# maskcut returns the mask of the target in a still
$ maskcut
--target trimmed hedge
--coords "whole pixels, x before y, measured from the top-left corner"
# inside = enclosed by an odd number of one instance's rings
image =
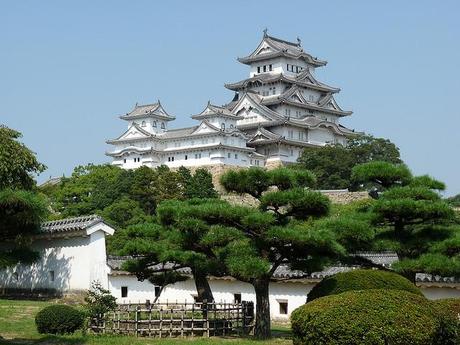
[[[35,318],[35,321],[38,332],[42,334],[70,334],[83,327],[84,319],[84,314],[71,306],[63,305],[53,305],[44,308],[38,312]]]
[[[407,279],[393,272],[367,269],[360,269],[336,274],[325,278],[320,282],[314,286],[307,296],[307,303],[324,296],[333,295],[348,291],[357,290],[380,289],[403,290],[422,296],[423,296],[422,292],[411,282]]]
[[[376,290],[350,291],[335,295],[320,298],[297,309],[291,314],[291,322],[295,345],[378,345],[383,344],[404,345],[455,344],[456,334],[448,333],[453,330],[451,320],[446,318],[444,324],[434,303],[421,296],[399,290]]]

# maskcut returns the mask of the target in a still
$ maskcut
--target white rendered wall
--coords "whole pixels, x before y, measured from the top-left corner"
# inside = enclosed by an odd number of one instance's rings
[[[422,292],[425,296],[427,298],[431,300],[443,299],[448,298],[460,298],[460,290],[455,288],[445,287],[438,287],[434,286],[432,287],[419,287]]]
[[[313,286],[313,284],[306,284],[299,282],[272,282],[270,285],[270,311],[272,319],[281,319],[288,320],[289,316],[292,311],[306,302],[306,296]],[[155,286],[148,281],[140,282],[133,276],[120,276],[109,276],[111,293],[116,297],[119,303],[144,303],[147,299],[151,301],[155,299]],[[234,280],[228,280],[218,279],[210,281],[210,285],[214,298],[218,302],[234,302],[234,294],[241,294],[242,300],[256,302],[254,290],[250,284]],[[193,279],[192,279],[165,287],[158,301],[165,302],[185,302],[190,303],[194,301],[194,297],[197,293]],[[279,305],[280,300],[281,302],[288,301],[288,314],[284,315],[280,314]],[[121,298],[121,286],[128,286],[128,298]]]
[[[54,289],[59,291],[86,290],[90,287],[91,281],[98,280],[106,287],[108,287],[105,241],[105,233],[102,231],[96,231],[89,236],[83,235],[78,237],[43,239],[38,240],[32,243],[31,247],[40,253],[40,259],[31,265],[18,265],[4,270],[0,270],[0,288],[35,289]],[[51,280],[51,271],[54,271],[54,281]]]
[[[40,253],[40,259],[35,263],[31,265],[18,265],[9,269],[0,271],[0,283],[1,287],[28,289],[53,289],[65,291],[70,290],[83,290],[88,289],[90,283],[91,261],[90,236],[64,239],[40,240],[33,243],[32,248]],[[51,281],[49,271],[54,271],[55,281]],[[17,273],[18,278],[16,281],[14,272]]]

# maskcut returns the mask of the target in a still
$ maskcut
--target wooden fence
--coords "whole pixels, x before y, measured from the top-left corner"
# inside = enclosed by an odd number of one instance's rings
[[[91,319],[89,327],[93,333],[117,334],[154,337],[169,337],[202,336],[203,337],[248,334],[252,331],[254,316],[254,302],[246,302],[240,303],[166,303],[144,304],[131,304],[119,305],[116,310],[96,318]]]

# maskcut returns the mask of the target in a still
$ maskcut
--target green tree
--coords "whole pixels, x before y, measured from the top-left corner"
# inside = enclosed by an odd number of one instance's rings
[[[0,189],[10,188],[15,189],[21,189],[30,190],[35,186],[35,182],[33,178],[33,174],[38,174],[42,172],[46,169],[45,165],[39,162],[33,152],[18,140],[23,135],[19,132],[4,126],[0,124]]]
[[[215,248],[221,248],[218,253],[231,275],[240,280],[252,284],[256,294],[256,316],[255,335],[260,338],[270,337],[269,282],[279,265],[287,265],[292,268],[310,272],[320,269],[323,265],[346,255],[346,248],[337,242],[335,234],[327,227],[313,226],[314,220],[325,216],[329,213],[330,205],[329,199],[320,193],[305,189],[316,181],[311,173],[300,170],[280,168],[269,171],[253,168],[248,170],[230,171],[223,175],[221,181],[226,190],[242,193],[249,193],[260,200],[260,209],[255,209],[226,205],[207,205],[204,209],[193,210],[192,214],[209,225],[212,229],[204,239]],[[271,187],[278,189],[269,191]]]
[[[30,236],[38,231],[41,223],[48,214],[47,203],[45,198],[34,190],[35,184],[32,174],[38,173],[44,170],[45,166],[37,161],[34,153],[23,144],[16,140],[21,137],[21,133],[0,125],[0,236],[7,245],[0,248],[0,269],[20,262],[25,263],[33,262],[38,257],[38,253],[32,251],[29,246]]]
[[[374,245],[376,249],[390,249],[396,251],[400,261],[393,267],[398,271],[414,281],[416,273],[421,271],[429,273],[442,273],[450,272],[455,275],[460,274],[459,266],[457,262],[456,253],[450,253],[446,248],[459,234],[454,211],[441,197],[438,191],[444,189],[444,184],[428,176],[413,177],[407,167],[383,162],[372,162],[357,166],[353,170],[353,178],[362,183],[368,183],[379,184],[381,192],[375,195],[376,199],[370,210],[372,223],[376,228],[376,235]]]
[[[315,148],[305,148],[299,159],[299,165],[313,172],[316,176],[318,181],[316,186],[320,189],[335,189],[346,188],[357,189],[351,178],[352,169],[355,165],[373,161],[383,161],[398,164],[402,163],[400,158],[399,149],[387,139],[377,138],[367,135],[358,135],[348,140],[347,146],[343,146],[339,144]]]
[[[217,262],[215,257],[208,257],[200,252],[206,249],[199,239],[204,235],[203,228],[195,221],[185,217],[174,226],[165,220],[165,227],[155,223],[148,223],[132,225],[123,231],[117,246],[119,254],[132,256],[133,258],[125,263],[124,268],[130,272],[136,274],[137,278],[142,281],[147,280],[163,289],[166,285],[187,279],[181,270],[185,267],[189,267],[192,271],[198,295],[197,300],[210,302],[214,300],[207,278],[207,274],[220,275]],[[160,219],[167,219],[169,212],[179,212],[184,204],[179,201],[172,200],[161,203],[157,210]],[[207,252],[211,252],[211,248],[206,247]]]

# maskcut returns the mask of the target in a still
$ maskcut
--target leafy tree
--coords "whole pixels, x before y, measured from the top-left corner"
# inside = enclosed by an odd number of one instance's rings
[[[0,234],[3,242],[10,243],[8,247],[0,249],[0,268],[11,266],[17,263],[30,263],[38,258],[38,254],[29,248],[29,236],[39,231],[41,222],[46,218],[48,212],[46,200],[43,196],[30,191],[5,189],[0,191]]]
[[[125,269],[135,274],[140,281],[147,280],[163,289],[167,285],[187,279],[181,270],[185,267],[191,268],[198,294],[197,300],[210,302],[214,300],[207,278],[207,274],[219,275],[218,264],[215,257],[209,258],[195,249],[205,250],[199,239],[203,234],[203,227],[192,220],[185,218],[175,226],[167,225],[163,227],[159,224],[151,223],[138,224],[129,227],[123,232],[122,239],[118,245],[120,254],[134,257],[125,263]],[[158,207],[159,218],[165,219],[169,217],[167,214],[172,211],[178,211],[182,204],[178,201],[166,201]],[[211,252],[211,247],[206,249]]]
[[[30,236],[39,230],[40,224],[48,214],[47,203],[44,197],[34,190],[35,184],[32,174],[38,173],[44,170],[45,166],[37,161],[34,153],[23,144],[16,140],[21,137],[21,133],[0,125],[0,236],[7,245],[0,249],[0,269],[20,262],[29,263],[38,258],[38,253],[32,251],[29,246]]]
[[[450,197],[446,199],[447,202],[454,207],[460,207],[460,194],[457,194],[457,195]]]
[[[124,228],[127,226],[138,223],[142,223],[147,221],[151,219],[151,216],[146,215],[137,202],[133,200],[128,198],[127,196],[123,196],[105,208],[101,213],[105,220],[119,227]]]
[[[358,135],[348,140],[347,146],[343,146],[339,144],[316,148],[305,148],[299,159],[299,165],[313,172],[316,176],[318,180],[317,187],[320,189],[332,189],[347,188],[356,189],[357,187],[351,179],[352,168],[356,165],[373,161],[383,161],[398,164],[402,163],[400,158],[399,149],[387,139],[377,138],[367,135]]]
[[[313,226],[313,220],[325,216],[329,213],[330,205],[329,199],[320,193],[305,189],[315,183],[314,175],[309,172],[293,169],[279,168],[270,171],[254,168],[248,170],[230,171],[222,176],[222,184],[227,190],[242,193],[249,193],[260,200],[260,209],[255,209],[225,205],[208,205],[205,209],[194,210],[191,214],[210,225],[212,230],[205,238],[216,248],[222,247],[219,254],[231,275],[238,279],[252,284],[256,294],[256,319],[255,334],[260,338],[266,338],[270,335],[269,282],[279,265],[285,265],[308,272],[320,269],[323,265],[346,255],[346,248],[337,242],[335,234],[327,227]],[[277,186],[277,190],[269,190]]]
[[[103,288],[100,282],[95,281],[91,283],[90,290],[88,290],[84,299],[86,303],[85,308],[88,316],[92,318],[98,318],[102,315],[110,311],[114,311],[117,307],[116,298],[111,294],[109,290]]]
[[[451,272],[456,275],[460,274],[457,258],[446,250],[459,233],[459,229],[456,223],[454,211],[441,197],[437,191],[444,189],[444,184],[428,176],[413,177],[407,167],[383,162],[372,162],[357,166],[353,170],[353,178],[360,182],[370,182],[379,184],[381,192],[370,209],[372,223],[376,228],[376,235],[374,245],[376,249],[391,249],[397,252],[399,262],[393,267],[414,281],[416,273],[421,271],[429,273]]]
[[[23,135],[19,132],[4,126],[0,125],[0,189],[10,188],[15,189],[23,189],[30,190],[36,185],[32,175],[43,172],[47,167],[38,161],[34,153],[22,143],[18,142],[18,139]]]
[[[212,176],[210,172],[202,168],[198,168],[195,172],[190,178],[187,184],[185,184],[185,193],[184,197],[187,199],[200,198],[217,198],[218,196],[217,192],[214,188],[212,180]]]

